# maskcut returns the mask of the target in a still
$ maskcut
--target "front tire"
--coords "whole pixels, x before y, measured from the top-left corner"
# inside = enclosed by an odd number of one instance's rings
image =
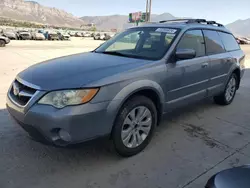
[[[148,98],[144,96],[135,96],[127,101],[122,107],[117,116],[113,129],[112,134],[112,138],[116,152],[122,156],[129,157],[137,154],[143,150],[149,143],[153,135],[154,130],[157,123],[157,111],[154,103]]]
[[[0,40],[0,47],[5,47],[5,43],[6,44],[4,40]]]
[[[228,82],[227,83],[226,87],[223,93],[219,95],[214,97],[214,100],[216,104],[223,105],[227,105],[231,104],[235,97],[236,92],[237,88],[237,85],[239,82],[237,75],[234,72],[230,77]]]

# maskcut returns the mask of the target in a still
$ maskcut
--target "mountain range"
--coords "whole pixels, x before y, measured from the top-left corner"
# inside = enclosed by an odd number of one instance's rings
[[[227,25],[226,27],[230,30],[236,35],[242,36],[246,36],[250,37],[250,17],[249,19],[243,20],[238,20],[232,23]]]
[[[64,27],[70,27],[81,28],[79,27],[85,24],[94,23],[98,30],[103,30],[108,31],[112,29],[122,30],[131,26],[132,24],[128,23],[128,15],[120,15],[98,16],[86,16],[79,18],[63,10],[58,9],[44,6],[34,1],[14,0],[0,0],[0,17],[3,17],[18,20],[33,22]],[[244,36],[250,36],[250,18],[245,20],[237,20],[230,24],[226,25],[235,35]],[[156,21],[174,19],[178,18],[168,13],[164,13],[162,14],[152,14],[151,21]]]
[[[34,1],[14,0],[0,0],[0,17],[4,17],[13,19],[17,20],[28,21],[45,24],[69,27],[78,27],[83,24],[84,24],[83,20],[80,19],[65,11],[59,9],[43,6],[38,3]]]
[[[128,15],[111,15],[109,16],[86,16],[79,18],[81,19],[86,23],[94,23],[98,29],[104,30],[108,30],[113,29],[122,30],[126,28],[130,27],[134,24],[128,23]],[[151,20],[154,21],[167,20],[171,19],[175,19],[177,18],[168,13],[164,13],[159,15],[153,14],[151,16]]]

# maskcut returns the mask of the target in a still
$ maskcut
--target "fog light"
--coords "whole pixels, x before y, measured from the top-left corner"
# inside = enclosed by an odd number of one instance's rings
[[[68,142],[72,141],[71,140],[71,137],[69,133],[66,131],[62,129],[60,129],[58,133],[59,136],[61,140]]]

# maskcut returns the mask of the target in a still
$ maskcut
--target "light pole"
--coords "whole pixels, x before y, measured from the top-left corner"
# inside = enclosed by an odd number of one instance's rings
[[[151,17],[151,12],[152,4],[152,0],[149,0],[149,16],[148,20],[150,23]]]
[[[146,0],[146,10],[145,21],[148,22],[148,17],[149,19],[148,15],[148,11],[149,13],[148,8],[148,2],[149,4],[148,0]]]

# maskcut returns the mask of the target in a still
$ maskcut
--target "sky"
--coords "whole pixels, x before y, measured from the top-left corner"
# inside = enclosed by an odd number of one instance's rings
[[[250,0],[185,0],[152,0],[152,14],[159,14],[167,12],[177,17],[181,17],[204,18],[210,20],[214,20],[223,24],[227,24],[239,19],[245,19],[250,18]],[[74,15],[79,17],[84,16],[98,16],[118,14],[127,15],[131,12],[145,11],[146,4],[146,0],[34,0],[43,5],[62,9],[73,14]]]

